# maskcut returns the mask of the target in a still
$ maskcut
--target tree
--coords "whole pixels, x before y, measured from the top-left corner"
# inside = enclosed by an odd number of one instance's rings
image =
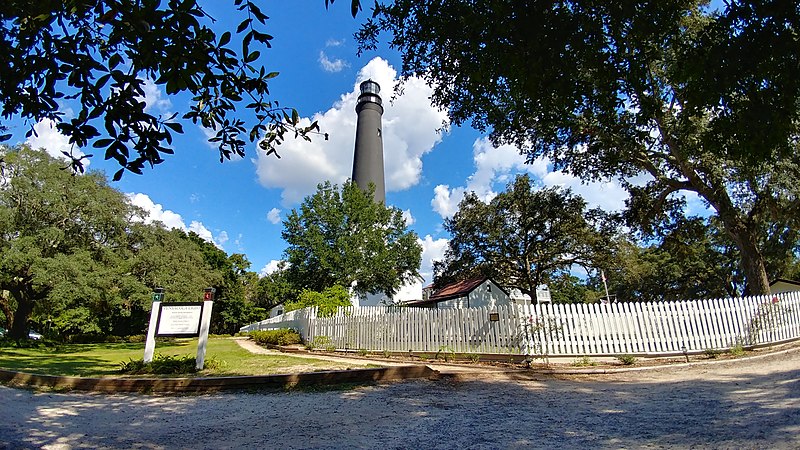
[[[490,130],[494,143],[516,143],[532,159],[546,155],[556,166],[587,180],[616,177],[631,191],[631,217],[646,228],[664,218],[665,211],[678,207],[674,193],[693,192],[707,203],[738,251],[749,294],[769,293],[767,270],[758,237],[765,224],[777,223],[798,229],[800,157],[796,148],[800,134],[800,9],[794,2],[726,2],[723,11],[712,11],[700,0],[644,2],[596,2],[577,0],[557,3],[498,0],[486,2],[397,0],[378,6],[357,35],[363,49],[373,47],[382,31],[391,34],[391,44],[403,54],[402,74],[422,76],[434,87],[433,102],[447,108],[454,125],[470,121],[480,131]],[[650,180],[643,186],[628,181],[642,174]]]
[[[78,177],[63,169],[63,161],[56,160],[43,152],[21,147],[13,149],[1,148],[0,208],[0,304],[11,338],[18,339],[26,337],[31,322],[48,334],[65,339],[78,335],[91,337],[96,336],[141,334],[145,331],[153,287],[165,287],[167,301],[198,301],[204,287],[222,283],[225,273],[209,266],[204,258],[203,248],[179,229],[166,230],[161,223],[142,224],[143,211],[131,205],[125,195],[109,186],[104,175],[92,172]],[[238,274],[246,269],[243,255],[233,255],[231,268]]]
[[[251,142],[261,139],[260,146],[271,154],[289,131],[306,139],[319,126],[298,127],[299,115],[295,109],[283,107],[269,96],[269,81],[279,74],[257,64],[263,50],[269,48],[272,37],[263,30],[267,17],[252,0],[233,0],[232,5],[243,17],[234,34],[227,30],[218,36],[209,26],[214,21],[195,0],[177,1],[100,0],[86,1],[70,0],[51,2],[5,1],[0,8],[0,103],[3,118],[19,117],[33,124],[45,118],[57,122],[57,128],[74,145],[86,148],[89,144],[104,151],[106,159],[115,159],[122,168],[113,177],[118,180],[125,170],[140,174],[144,166],[161,163],[163,155],[171,153],[172,133],[183,133],[182,123],[175,117],[157,117],[145,110],[143,85],[148,79],[165,88],[167,95],[189,93],[193,105],[179,118],[217,132],[209,141],[218,144],[221,161],[234,155],[244,156],[245,136]],[[59,102],[72,101],[75,117],[64,121]],[[249,124],[235,115],[249,109],[255,117],[254,123]],[[72,165],[82,170],[82,158],[73,157]],[[351,10],[354,17],[360,7],[359,1],[352,1]],[[0,135],[0,142],[10,139],[10,134]],[[325,0],[326,8],[334,1]]]
[[[571,269],[575,264],[593,271],[594,260],[605,251],[608,239],[599,230],[604,214],[597,210],[586,211],[586,202],[567,189],[551,188],[538,188],[527,175],[521,175],[509,184],[506,191],[499,194],[488,203],[483,202],[473,193],[466,194],[453,218],[445,220],[444,228],[451,234],[444,262],[437,265],[435,285],[440,285],[478,273],[491,277],[504,286],[516,287],[535,298],[536,287]]]
[[[338,284],[330,287],[326,288],[321,292],[312,291],[307,289],[303,290],[296,301],[292,301],[285,303],[286,312],[290,311],[314,306],[318,307],[318,315],[322,317],[333,315],[339,307],[351,306],[350,294],[347,289]]]
[[[743,277],[737,269],[736,258],[732,243],[706,220],[698,218],[679,221],[668,229],[660,242],[653,242],[646,245],[638,245],[633,239],[621,236],[613,247],[615,251],[605,272],[609,290],[616,295],[617,301],[674,301],[707,298],[717,298],[741,295],[743,286]],[[603,290],[602,281],[593,276],[587,283],[599,291]]]
[[[49,299],[64,302],[69,298],[49,295],[60,286],[64,294],[77,291],[91,294],[97,282],[102,282],[106,278],[107,270],[104,264],[112,259],[109,250],[124,244],[127,224],[136,212],[129,204],[122,193],[110,188],[102,176],[94,173],[76,177],[61,169],[63,165],[43,153],[23,147],[15,149],[1,149],[3,162],[0,185],[0,289],[10,294],[0,299],[8,320],[12,314],[9,336],[17,340],[28,335],[28,320],[35,309]],[[92,279],[76,284],[68,285],[77,273],[92,275]],[[10,303],[12,299],[15,304],[13,314]]]
[[[408,231],[401,212],[397,209],[373,202],[371,192],[365,193],[349,180],[341,189],[329,182],[318,185],[316,193],[306,198],[298,209],[292,210],[283,224],[282,238],[289,244],[284,256],[288,264],[287,277],[298,291],[305,289],[318,292],[335,285],[352,287],[360,294],[383,292],[391,296],[405,283],[420,277],[418,272],[421,261],[421,247],[415,233]]]
[[[276,306],[297,300],[299,293],[290,281],[286,269],[284,262],[275,272],[266,275],[258,280],[254,302],[259,307],[269,310]]]
[[[211,322],[211,332],[217,334],[234,334],[244,325],[261,319],[265,313],[264,309],[256,306],[247,294],[247,283],[251,278],[248,271],[251,264],[245,255],[235,253],[230,255],[210,242],[206,241],[194,232],[190,232],[185,237],[200,250],[207,266],[212,270],[216,277],[209,280],[208,286],[215,288],[215,296]]]

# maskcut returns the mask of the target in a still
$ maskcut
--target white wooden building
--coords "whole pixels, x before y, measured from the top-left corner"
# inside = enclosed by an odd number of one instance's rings
[[[435,291],[425,300],[406,302],[407,306],[445,309],[486,307],[491,309],[501,305],[507,305],[514,304],[508,292],[490,278],[486,277],[477,277],[450,284]]]
[[[776,294],[792,292],[800,292],[800,282],[791,280],[779,278],[770,283],[770,291],[772,294]]]

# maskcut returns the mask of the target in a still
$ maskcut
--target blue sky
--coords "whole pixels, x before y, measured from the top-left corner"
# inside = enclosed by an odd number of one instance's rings
[[[249,146],[246,158],[220,163],[217,150],[206,142],[208,132],[190,123],[184,123],[185,133],[174,140],[175,155],[166,155],[166,161],[141,175],[128,173],[111,185],[129,195],[134,203],[148,210],[152,220],[160,220],[168,226],[196,231],[229,253],[244,253],[252,263],[252,271],[268,271],[282,257],[281,220],[323,181],[329,180],[339,185],[350,176],[355,133],[357,84],[368,77],[380,82],[385,105],[383,128],[387,203],[406,212],[411,229],[419,235],[424,249],[422,273],[430,282],[430,263],[444,253],[448,236],[442,229],[443,219],[453,214],[465,191],[474,191],[487,201],[518,173],[528,172],[543,185],[565,185],[586,198],[590,205],[612,210],[621,208],[627,195],[615,181],[586,185],[566,174],[554,171],[545,159],[526,166],[518,150],[510,146],[495,148],[480,133],[467,127],[437,131],[447,119],[446,113],[430,106],[430,89],[420,80],[408,80],[402,96],[390,100],[400,56],[386,47],[358,56],[352,35],[360,23],[349,15],[349,2],[339,0],[327,11],[321,2],[261,1],[265,13],[270,16],[265,30],[274,36],[272,49],[261,49],[261,65],[280,74],[270,85],[273,98],[297,109],[305,121],[318,120],[322,130],[331,136],[327,142],[320,136],[310,142],[290,140],[278,149],[282,159],[264,155],[254,143]],[[164,91],[150,82],[146,98],[150,110],[165,115],[188,109],[186,98],[167,98]],[[214,26],[220,32],[235,29],[242,16],[233,12],[229,1],[208,2],[207,10],[217,21]],[[69,147],[64,138],[52,130],[47,122],[36,124],[39,137],[28,142],[57,155]],[[89,168],[113,174],[119,167],[99,157],[92,158]],[[24,141],[25,125],[12,123],[16,143]],[[70,104],[63,104],[63,110],[70,115]]]

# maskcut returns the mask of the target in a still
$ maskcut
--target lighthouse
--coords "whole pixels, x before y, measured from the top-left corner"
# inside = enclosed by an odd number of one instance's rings
[[[382,106],[382,100],[380,96],[380,86],[371,79],[360,83],[360,93],[356,106],[357,120],[352,179],[362,190],[367,191],[370,183],[374,184],[374,201],[385,203],[385,190],[382,133],[382,115],[384,110]]]

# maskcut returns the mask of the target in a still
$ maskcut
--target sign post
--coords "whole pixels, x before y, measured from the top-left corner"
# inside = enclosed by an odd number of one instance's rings
[[[153,302],[151,308],[150,322],[149,323],[144,355],[143,359],[144,363],[150,363],[153,358],[155,346],[155,336],[161,302],[163,301],[164,295],[164,288],[155,288],[152,297]]]
[[[196,366],[199,371],[203,368],[213,303],[214,289],[210,288],[205,289],[203,302],[179,302],[167,303],[163,302],[163,289],[157,288],[154,293],[150,320],[145,348],[144,363],[152,363],[155,346],[155,337],[199,337]]]
[[[214,288],[206,288],[204,291],[202,315],[200,323],[199,338],[196,360],[196,369],[201,370],[203,369],[207,343],[212,309],[215,290]]]

